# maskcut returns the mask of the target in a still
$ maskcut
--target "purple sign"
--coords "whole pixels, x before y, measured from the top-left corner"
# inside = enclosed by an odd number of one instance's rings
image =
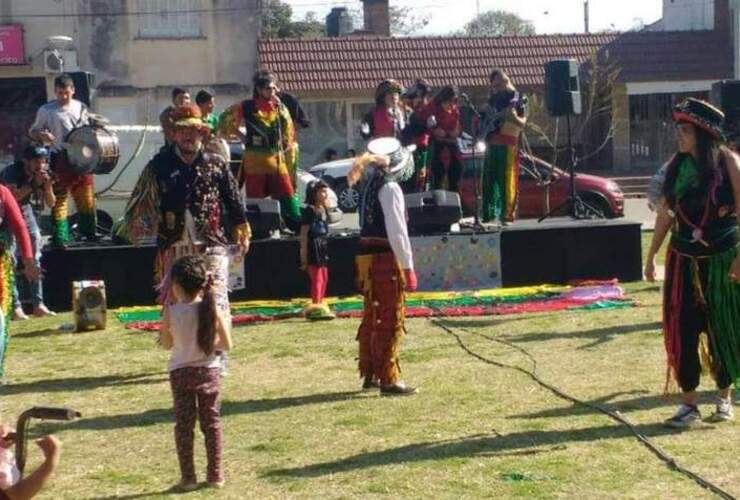
[[[23,38],[23,29],[21,24],[12,24],[10,25],[0,25],[0,66],[7,65],[25,65],[25,58]]]

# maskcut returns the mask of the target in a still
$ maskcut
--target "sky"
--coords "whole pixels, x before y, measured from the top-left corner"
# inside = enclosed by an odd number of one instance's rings
[[[421,34],[430,35],[444,35],[462,28],[465,23],[475,17],[478,4],[481,12],[489,10],[503,10],[511,12],[534,23],[537,33],[578,33],[584,31],[584,0],[390,0],[391,5],[412,7],[422,13],[428,13],[431,18],[430,23]],[[640,23],[649,24],[661,18],[662,0],[589,0],[590,31],[617,30],[628,30]],[[292,5],[295,19],[301,18],[309,11],[315,11],[322,20],[334,6],[360,5],[360,0],[283,0]]]

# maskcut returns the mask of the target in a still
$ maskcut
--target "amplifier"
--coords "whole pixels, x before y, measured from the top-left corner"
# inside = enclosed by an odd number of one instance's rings
[[[434,232],[448,232],[451,225],[459,222],[462,217],[461,199],[459,193],[443,190],[436,190],[431,192],[413,193],[404,196],[408,215],[408,225],[410,234],[420,234]]]
[[[280,229],[281,225],[280,205],[279,201],[268,198],[247,198],[245,201],[245,209],[246,217],[252,229],[253,239],[270,238],[271,233]]]

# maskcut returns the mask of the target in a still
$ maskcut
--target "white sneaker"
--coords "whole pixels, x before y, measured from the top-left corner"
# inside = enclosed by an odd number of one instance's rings
[[[729,398],[725,399],[720,397],[721,398],[717,398],[716,407],[714,412],[709,418],[709,422],[722,422],[732,420],[734,417],[734,413],[731,399]]]
[[[681,404],[675,414],[671,418],[664,421],[665,426],[676,429],[685,429],[690,427],[702,419],[698,407],[685,404]]]

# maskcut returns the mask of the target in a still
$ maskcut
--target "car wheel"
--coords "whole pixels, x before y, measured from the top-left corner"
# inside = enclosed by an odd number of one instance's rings
[[[601,212],[605,218],[614,218],[614,214],[612,209],[608,201],[601,196],[597,194],[591,193],[585,193],[580,195],[583,202],[597,210]]]
[[[360,195],[359,191],[349,186],[345,180],[339,180],[336,184],[335,190],[339,207],[344,213],[354,212],[357,210],[359,203]]]

